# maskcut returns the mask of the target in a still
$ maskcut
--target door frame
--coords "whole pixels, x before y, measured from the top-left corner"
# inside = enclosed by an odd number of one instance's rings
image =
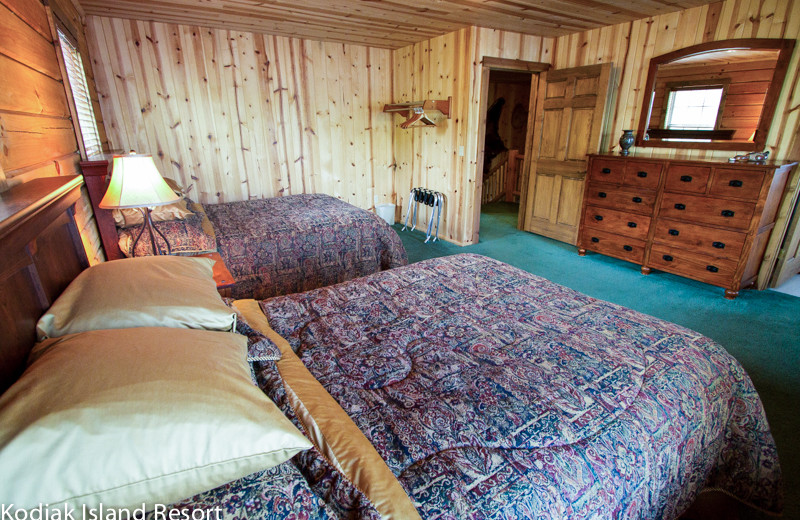
[[[550,69],[552,65],[548,63],[484,56],[481,61],[479,118],[478,123],[478,142],[476,162],[476,178],[474,198],[475,202],[473,212],[473,230],[472,243],[478,243],[480,229],[481,197],[483,189],[483,181],[484,153],[486,122],[486,113],[488,106],[489,78],[491,70],[507,71],[525,73],[529,73],[533,76]],[[529,103],[529,111],[527,125],[527,132],[531,131],[535,113],[534,106],[537,89],[533,84],[532,77],[531,96]],[[524,183],[527,172],[528,161],[530,160],[526,144],[525,157],[522,165],[520,182]]]

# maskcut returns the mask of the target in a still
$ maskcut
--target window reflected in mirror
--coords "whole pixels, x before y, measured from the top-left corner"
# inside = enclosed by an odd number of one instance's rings
[[[748,39],[706,43],[670,53],[652,59],[647,84],[649,104],[643,108],[637,140],[638,146],[681,147],[738,150],[756,150],[763,147],[794,43],[793,40]]]
[[[717,85],[708,85],[688,86],[680,84],[668,86],[666,100],[666,110],[664,128],[674,130],[717,130],[721,122],[721,103],[725,88]]]

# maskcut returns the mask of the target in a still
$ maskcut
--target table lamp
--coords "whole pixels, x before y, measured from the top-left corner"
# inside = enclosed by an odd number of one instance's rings
[[[160,235],[167,247],[167,254],[171,254],[171,248],[166,238],[153,224],[150,212],[152,208],[178,202],[181,198],[166,183],[159,173],[151,155],[138,154],[132,151],[126,155],[117,155],[113,157],[111,178],[106,192],[98,207],[105,209],[119,209],[136,208],[142,212],[144,219],[142,226],[131,247],[131,251],[135,253],[135,248],[145,229],[148,229],[151,244],[154,256],[161,254],[156,242],[154,231]]]

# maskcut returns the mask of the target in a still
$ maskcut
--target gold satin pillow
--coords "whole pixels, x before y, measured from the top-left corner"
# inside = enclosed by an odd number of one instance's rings
[[[83,271],[67,288],[40,319],[37,325],[38,340],[91,330],[138,327],[166,327],[231,331],[235,325],[236,314],[221,300],[212,276],[214,261],[207,258],[168,256],[150,256],[110,261],[98,264]]]
[[[166,184],[178,195],[182,197],[186,196],[186,189],[182,187],[174,180],[170,178],[164,177],[163,178]]]
[[[182,220],[194,213],[188,209],[186,200],[183,199],[175,203],[154,207],[151,211],[151,217],[153,221],[161,221]],[[142,213],[139,209],[114,209],[112,212],[117,227],[125,228],[142,224],[144,219]]]
[[[80,507],[139,508],[144,504],[169,504],[284,462],[298,452],[310,448],[311,444],[250,379],[244,336],[231,333],[181,329],[137,328],[86,332],[48,340],[36,346],[26,372],[0,398],[0,504],[14,504],[14,508],[29,510],[45,503],[52,508],[65,504],[80,511]]]
[[[204,232],[212,237],[216,240],[216,235],[212,224],[206,213],[204,208],[201,203],[192,203],[191,208],[195,213],[202,216],[202,221],[201,225]]]

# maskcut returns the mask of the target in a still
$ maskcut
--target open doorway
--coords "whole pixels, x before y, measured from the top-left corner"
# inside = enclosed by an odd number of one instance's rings
[[[483,182],[482,204],[500,201],[518,203],[520,194],[519,175],[526,145],[532,73],[491,69],[489,76],[484,147]]]
[[[532,73],[526,71],[490,70],[486,102],[486,120],[484,142],[484,159],[482,175],[481,211],[483,220],[497,220],[501,225],[506,222],[515,228],[518,216],[525,147],[527,140],[529,109],[531,93]]]
[[[481,62],[482,68],[480,76],[480,120],[478,141],[477,172],[482,182],[476,184],[476,203],[473,209],[474,227],[473,241],[478,242],[482,222],[490,211],[502,210],[502,218],[515,228],[518,224],[514,220],[519,211],[519,203],[527,181],[528,162],[525,157],[526,149],[530,147],[540,74],[550,68],[550,64],[485,56]]]

